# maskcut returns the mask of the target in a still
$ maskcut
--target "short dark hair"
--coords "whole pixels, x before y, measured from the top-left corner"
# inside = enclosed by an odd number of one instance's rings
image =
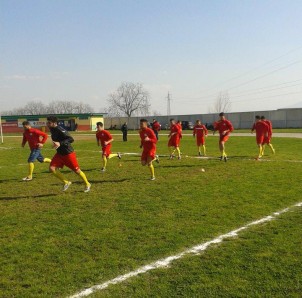
[[[170,122],[175,120],[176,119],[172,118],[171,117]]]
[[[22,124],[24,127],[26,125],[30,125],[30,122],[28,121],[23,121]]]
[[[225,115],[224,112],[222,112],[218,115],[220,116],[224,116]]]
[[[261,118],[258,114],[257,116],[256,114],[255,119],[260,120]]]
[[[139,120],[141,121],[139,122],[144,123],[142,122],[148,123],[148,120],[143,118]]]
[[[96,125],[102,127],[104,126],[102,122],[97,122]]]
[[[47,119],[47,121],[54,123],[58,123],[58,118],[55,116],[48,116]]]
[[[265,116],[261,116],[261,119],[264,120],[265,118]]]

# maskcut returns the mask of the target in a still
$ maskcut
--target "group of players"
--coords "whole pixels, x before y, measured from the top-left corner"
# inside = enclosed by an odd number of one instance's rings
[[[26,181],[30,181],[33,179],[34,161],[37,160],[41,163],[45,162],[50,164],[49,171],[63,183],[63,191],[67,190],[71,184],[59,170],[65,166],[69,168],[81,178],[85,185],[84,192],[89,192],[91,188],[91,184],[88,180],[85,174],[80,168],[77,160],[75,151],[71,145],[74,141],[73,137],[63,128],[59,126],[57,117],[50,115],[47,119],[47,125],[50,131],[53,147],[57,151],[52,159],[46,158],[41,154],[41,149],[49,137],[46,133],[32,127],[28,121],[23,121],[24,134],[23,132],[22,148],[28,142],[31,151],[28,160],[29,174],[21,180]],[[141,119],[139,133],[141,142],[140,146],[143,150],[141,156],[141,164],[149,168],[151,176],[150,180],[155,180],[153,161],[159,162],[158,154],[156,156],[156,144],[158,140],[158,135],[150,128],[147,119]],[[270,142],[272,135],[272,127],[271,122],[264,117],[256,116],[256,120],[252,128],[252,132],[256,130],[256,139],[259,150],[258,159],[262,157],[264,153],[264,145],[268,144],[274,154],[275,150]],[[109,131],[105,130],[102,122],[98,122],[97,125],[96,137],[97,145],[102,147],[102,172],[106,171],[107,162],[110,158],[115,157],[121,158],[121,153],[111,153],[111,146],[113,139]],[[222,112],[218,121],[214,123],[214,135],[217,130],[219,133],[219,148],[221,155],[219,160],[227,162],[227,155],[225,149],[225,144],[229,138],[230,134],[234,129],[232,123],[224,117],[226,115]],[[169,159],[176,157],[181,160],[180,143],[182,136],[182,130],[181,123],[174,120],[176,119],[170,119],[170,129],[168,145],[170,154]],[[201,156],[201,147],[203,150],[203,155],[206,156],[206,152],[205,139],[208,134],[206,126],[202,124],[198,119],[193,129],[193,135],[196,139],[196,143],[198,148],[198,155]]]

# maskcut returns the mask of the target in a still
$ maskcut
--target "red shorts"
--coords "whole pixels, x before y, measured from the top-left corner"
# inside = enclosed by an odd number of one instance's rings
[[[225,134],[227,135],[220,135],[219,143],[220,141],[220,143],[223,142],[227,142],[227,141],[229,138],[229,134]]]
[[[141,161],[143,161],[147,162],[149,160],[147,159],[152,160],[155,158],[156,153],[156,149],[154,148],[150,150],[143,150],[141,157]]]
[[[178,147],[180,143],[180,137],[177,135],[175,136],[170,137],[168,144],[169,147]]]
[[[264,137],[263,144],[270,144],[271,138],[269,135],[268,137]]]
[[[111,153],[111,144],[106,145],[108,146],[102,147],[102,155],[108,157],[109,157],[109,156]]]
[[[54,156],[51,161],[50,166],[51,167],[62,168],[65,166],[66,166],[71,169],[71,170],[76,171],[80,169],[79,166],[78,161],[77,161],[75,152],[73,152],[67,155],[61,155],[57,153]]]
[[[260,136],[256,136],[256,140],[257,144],[263,144],[264,143],[265,137],[264,135],[258,135]]]
[[[198,137],[200,138],[196,138],[197,147],[198,146],[206,144],[205,143],[205,137]]]

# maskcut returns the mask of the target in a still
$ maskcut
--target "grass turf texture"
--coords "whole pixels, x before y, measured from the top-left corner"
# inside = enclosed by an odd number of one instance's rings
[[[67,170],[62,171],[73,183],[66,193],[61,193],[61,183],[48,172],[47,164],[36,164],[33,182],[22,182],[21,178],[26,176],[29,149],[20,148],[21,138],[5,138],[5,143],[0,146],[0,171],[1,237],[0,256],[1,266],[0,297],[66,297],[86,287],[101,283],[154,261],[180,252],[192,246],[209,240],[300,201],[300,184],[301,166],[300,149],[301,140],[280,138],[272,139],[278,154],[272,155],[266,147],[265,161],[258,162],[252,159],[258,154],[254,137],[231,137],[227,144],[227,150],[230,160],[226,164],[215,159],[205,160],[184,157],[181,161],[162,158],[159,165],[155,164],[156,181],[150,181],[148,168],[142,167],[138,156],[126,156],[120,161],[116,158],[109,160],[106,173],[100,173],[101,164],[100,153],[93,136],[77,136],[74,145],[82,169],[92,183],[91,193],[83,193],[83,185],[76,175]],[[171,268],[148,273],[93,295],[97,297],[196,296],[264,296],[282,297],[287,294],[298,298],[301,292],[302,260],[301,210],[281,215],[276,221],[252,228],[241,233],[238,238],[227,241],[216,247],[210,248],[199,257],[187,257],[172,264]],[[139,136],[129,136],[129,142],[121,142],[121,136],[116,136],[112,151],[139,152]],[[186,135],[182,141],[181,150],[184,156],[196,155],[195,139]],[[216,137],[208,137],[207,142],[207,152],[209,156],[219,156]],[[167,136],[162,136],[158,144],[158,154],[167,154]],[[51,157],[54,153],[49,144],[43,149],[44,157]]]

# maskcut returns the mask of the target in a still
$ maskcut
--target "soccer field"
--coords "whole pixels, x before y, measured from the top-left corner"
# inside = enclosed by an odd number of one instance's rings
[[[0,170],[1,237],[0,256],[1,268],[0,297],[67,297],[79,294],[83,290],[109,281],[109,286],[94,292],[88,297],[302,297],[302,228],[301,187],[302,165],[301,140],[293,138],[273,138],[275,156],[267,147],[262,161],[256,161],[257,149],[254,137],[231,136],[225,147],[230,160],[226,163],[219,161],[218,137],[209,136],[207,140],[207,153],[210,158],[197,158],[195,140],[189,135],[184,136],[181,144],[182,160],[168,160],[167,136],[161,136],[157,146],[161,164],[154,163],[156,180],[151,182],[148,167],[141,167],[139,155],[125,153],[141,153],[139,135],[130,135],[127,142],[122,142],[122,136],[115,135],[112,152],[123,152],[122,160],[109,159],[106,173],[101,173],[101,155],[94,136],[76,134],[74,146],[81,167],[92,184],[91,193],[83,193],[84,185],[75,174],[66,169],[62,171],[73,183],[66,193],[61,192],[62,184],[48,172],[48,165],[35,163],[34,179],[28,183],[20,180],[27,175],[28,147],[21,149],[21,137],[5,137],[5,142],[0,147]],[[181,255],[180,257],[157,268],[151,268],[137,275],[137,270],[160,260]],[[43,156],[51,158],[54,153],[49,140],[43,150]],[[189,252],[193,247],[210,242],[204,249]],[[219,237],[239,229],[238,233],[215,242]],[[115,284],[110,281],[130,273],[129,277]]]

